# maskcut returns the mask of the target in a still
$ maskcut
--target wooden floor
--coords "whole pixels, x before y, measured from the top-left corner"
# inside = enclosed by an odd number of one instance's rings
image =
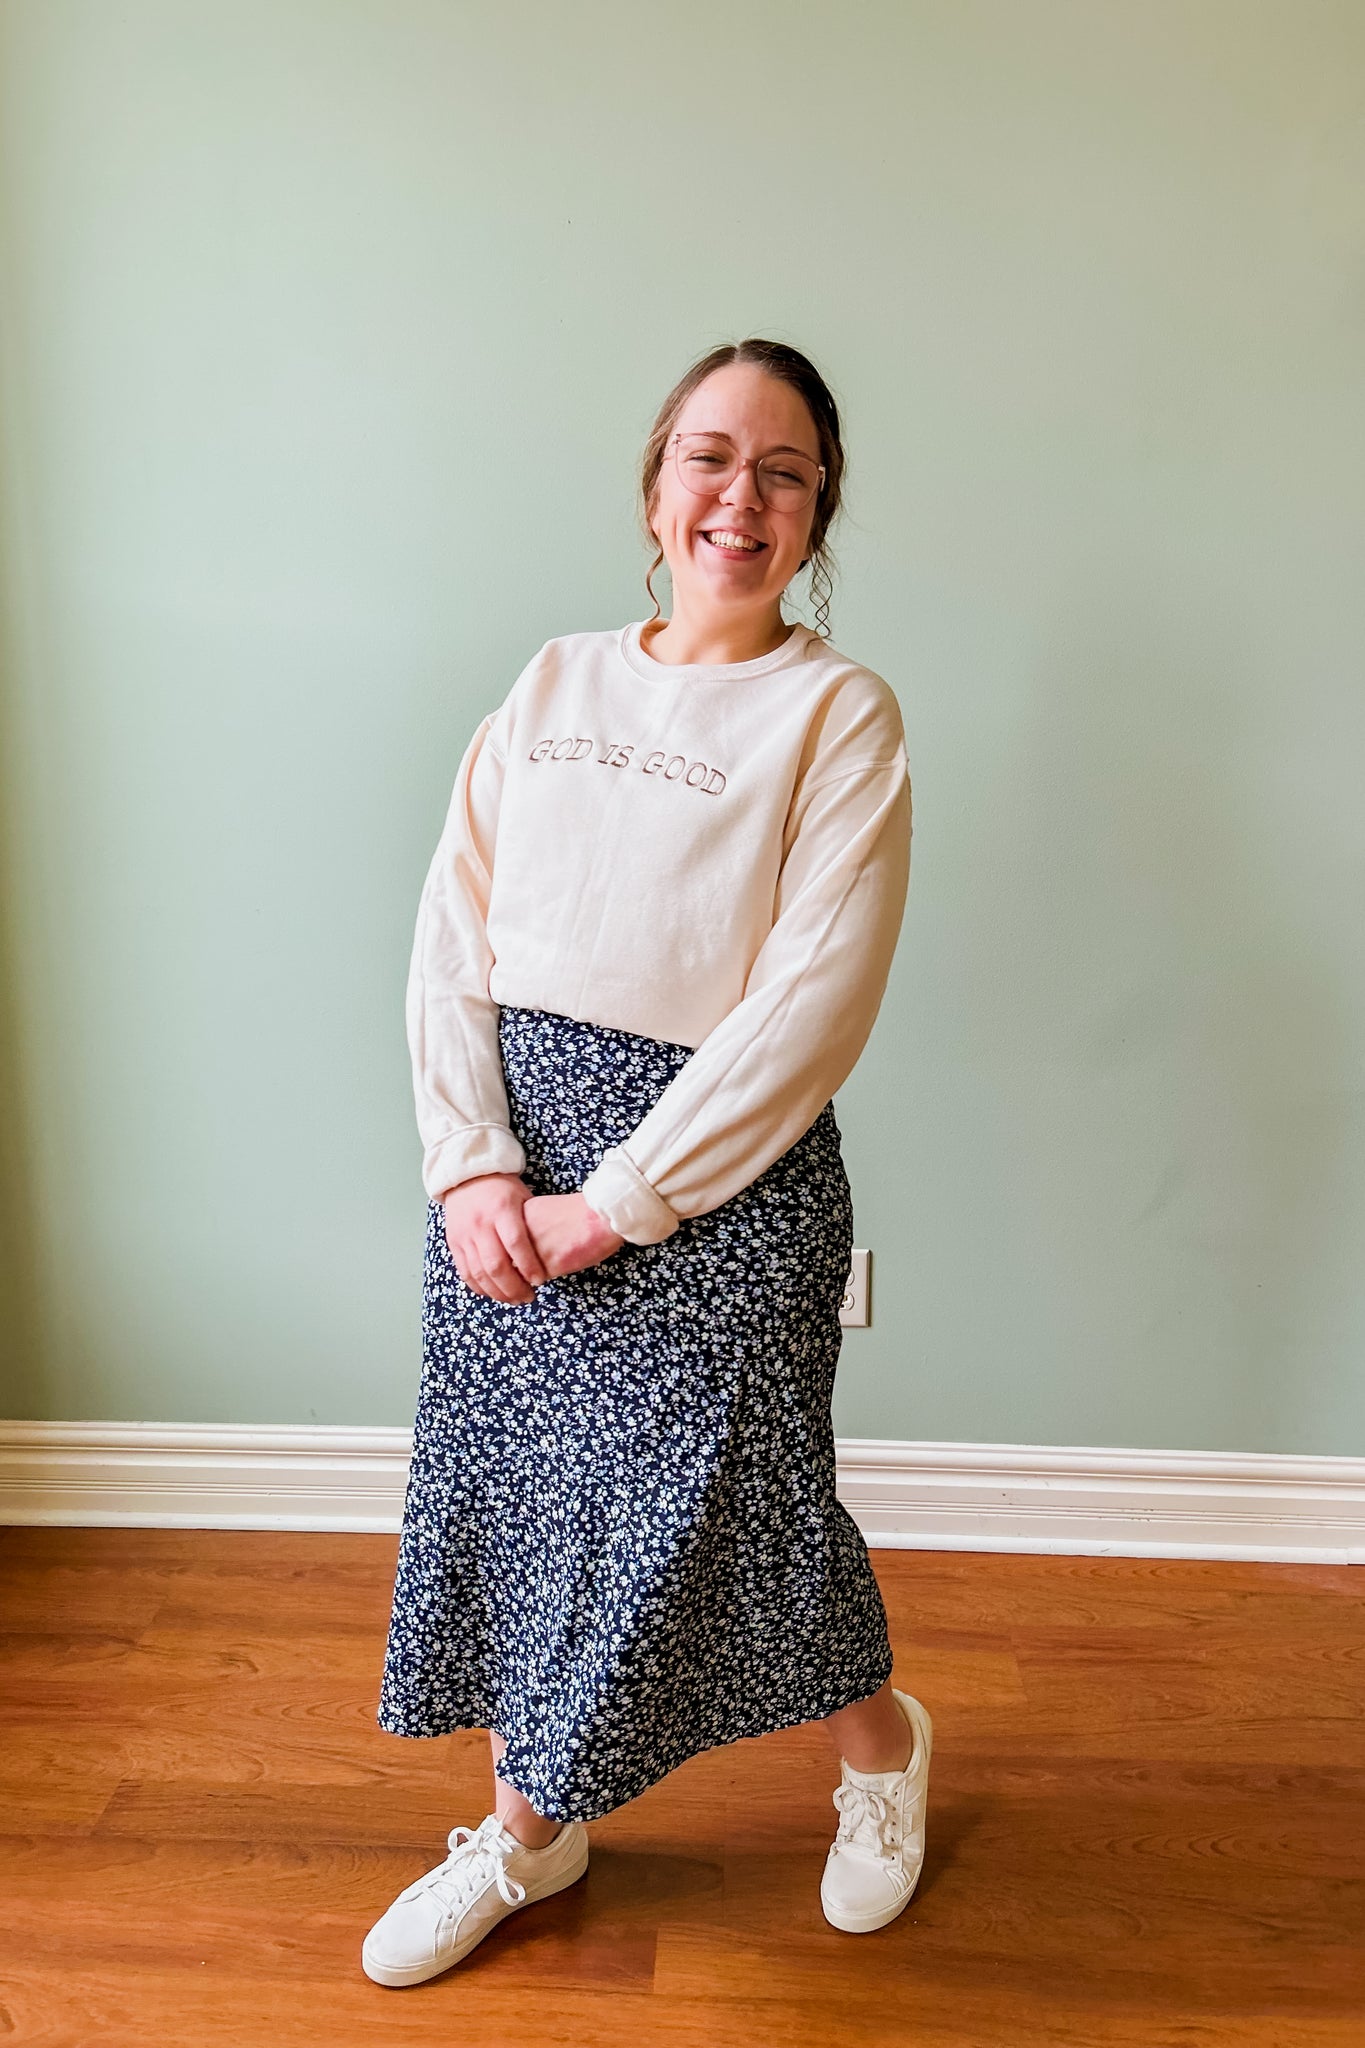
[[[381,1734],[373,1719],[398,1539],[227,1531],[0,1529],[0,2042],[56,2048],[303,2048],[405,2043],[757,2048],[876,2043],[919,2048],[1026,2048],[1035,2043],[1156,2048],[1365,2048],[1365,1573],[1358,1568],[874,1551],[897,1648],[896,1682],[926,1703],[936,1727],[924,1874],[912,1906],[885,1931],[854,1937],[828,1927],[817,1901],[838,1773],[823,1729],[809,1726],[709,1751],[591,1829],[592,1863],[582,1883],[507,1920],[455,1971],[406,1992],[375,1987],[359,1969],[361,1937],[399,1889],[441,1858],[450,1826],[479,1821],[492,1803],[486,1738],[476,1731],[419,1743]]]

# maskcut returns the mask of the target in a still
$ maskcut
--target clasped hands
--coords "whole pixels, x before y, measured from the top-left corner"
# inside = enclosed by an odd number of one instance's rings
[[[462,1280],[474,1290],[506,1304],[530,1302],[544,1281],[593,1266],[615,1252],[626,1241],[589,1207],[580,1191],[560,1195],[533,1195],[519,1174],[495,1173],[477,1176],[448,1191],[442,1199],[447,1245]]]

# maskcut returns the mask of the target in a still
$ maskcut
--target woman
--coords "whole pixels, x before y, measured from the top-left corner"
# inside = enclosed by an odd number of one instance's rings
[[[908,881],[912,807],[900,710],[888,683],[828,644],[828,535],[845,466],[835,402],[812,363],[786,345],[754,339],[710,351],[664,400],[643,456],[644,525],[672,576],[672,615],[547,642],[470,741],[419,908],[407,1010],[428,1208],[422,1373],[378,1723],[415,1738],[486,1726],[495,1768],[495,1807],[478,1827],[454,1827],[445,1861],[403,1891],[365,1939],[363,1968],[383,1985],[419,1983],[456,1963],[507,1913],[572,1884],[587,1868],[586,1825],[706,1748],[820,1719],[841,1759],[838,1830],[820,1882],[825,1917],[850,1932],[883,1926],[906,1906],[919,1876],[932,1726],[921,1703],[893,1687],[885,1610],[858,1527],[836,1497],[831,1405],[853,1218],[832,1100],[870,1035],[899,936]],[[783,592],[809,563],[822,633],[783,619]]]

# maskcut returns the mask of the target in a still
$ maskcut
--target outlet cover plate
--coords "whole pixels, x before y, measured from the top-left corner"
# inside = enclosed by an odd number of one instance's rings
[[[855,1249],[852,1254],[852,1262],[840,1310],[840,1322],[843,1327],[867,1327],[870,1323],[870,1251],[866,1249]]]

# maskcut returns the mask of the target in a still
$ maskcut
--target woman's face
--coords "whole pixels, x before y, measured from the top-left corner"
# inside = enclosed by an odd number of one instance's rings
[[[650,521],[667,561],[673,583],[675,605],[692,615],[723,609],[731,618],[748,610],[762,615],[772,610],[807,553],[819,493],[798,511],[777,510],[763,502],[751,461],[783,449],[796,449],[818,464],[821,452],[814,421],[799,391],[755,365],[734,362],[712,372],[688,397],[675,424],[674,433],[704,432],[727,436],[742,460],[751,459],[722,490],[702,496],[682,483],[671,446],[664,455]],[[717,532],[741,535],[760,543],[756,549],[742,551],[707,538]]]

